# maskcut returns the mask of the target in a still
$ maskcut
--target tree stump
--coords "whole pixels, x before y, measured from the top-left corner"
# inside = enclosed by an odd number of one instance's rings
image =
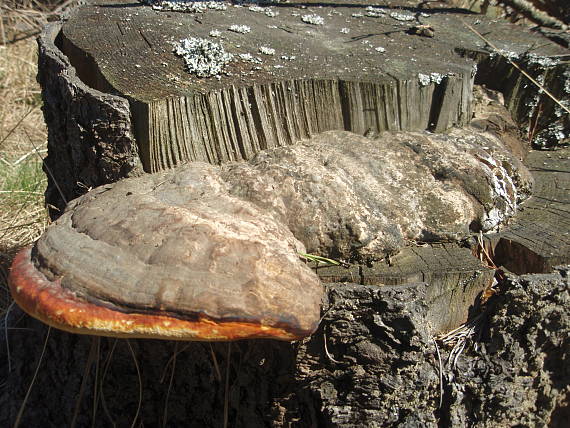
[[[454,125],[465,125],[470,121],[473,81],[504,93],[508,109],[538,145],[554,145],[568,137],[569,119],[552,100],[544,95],[501,55],[488,48],[483,40],[466,28],[468,23],[545,84],[554,95],[564,101],[570,96],[562,83],[568,79],[567,50],[538,35],[509,24],[488,21],[482,17],[459,10],[454,14],[445,9],[422,9],[413,1],[375,7],[363,2],[304,8],[284,2],[270,5],[276,16],[230,5],[227,9],[195,14],[160,11],[134,2],[118,8],[113,1],[96,1],[73,10],[65,22],[53,23],[40,38],[40,81],[44,90],[45,109],[50,135],[48,203],[59,209],[89,188],[138,173],[142,169],[152,173],[185,161],[199,160],[216,163],[250,158],[261,150],[289,144],[327,130],[342,129],[360,134],[390,130],[432,130],[440,132]],[[220,43],[235,56],[222,78],[196,78],[187,72],[183,59],[173,54],[174,43],[187,38],[203,38]],[[429,25],[437,30],[433,38],[409,34],[416,25]],[[322,15],[325,25],[303,23],[302,16]],[[237,24],[247,24],[251,32],[244,34],[227,30]],[[272,56],[259,53],[261,47],[276,49]],[[221,37],[209,37],[211,31],[221,31]]]
[[[49,138],[49,153],[44,165],[50,179],[46,195],[54,218],[61,216],[66,203],[93,187],[165,171],[187,162],[209,162],[225,181],[231,172],[261,165],[264,154],[284,153],[302,143],[311,145],[322,136],[351,132],[355,139],[393,138],[429,164],[435,181],[460,183],[473,204],[485,206],[487,195],[458,169],[433,168],[439,158],[415,145],[419,138],[450,142],[480,132],[487,142],[500,140],[516,154],[505,165],[511,174],[516,156],[525,157],[529,148],[519,142],[517,125],[533,138],[536,146],[555,146],[568,137],[568,118],[506,60],[466,27],[465,22],[521,63],[565,103],[568,99],[568,65],[562,60],[569,51],[527,30],[455,9],[426,8],[414,1],[398,1],[386,6],[357,1],[350,4],[278,3],[255,7],[208,2],[199,14],[154,9],[134,2],[119,5],[109,0],[97,0],[77,7],[63,21],[50,24],[40,38],[40,73]],[[448,423],[473,425],[489,414],[489,423],[513,423],[523,414],[530,425],[562,420],[568,379],[555,380],[544,364],[560,371],[568,352],[568,326],[554,323],[568,293],[567,268],[543,276],[509,277],[499,284],[501,296],[491,300],[478,322],[480,350],[460,357],[443,349],[450,363],[441,367],[434,338],[478,314],[477,296],[493,284],[495,270],[481,262],[476,241],[462,240],[455,238],[405,242],[370,259],[355,257],[349,267],[316,267],[317,276],[326,284],[319,330],[309,338],[292,344],[261,340],[226,344],[188,344],[146,340],[118,341],[73,335],[54,330],[22,423],[89,426],[126,425],[133,421],[148,425],[178,426],[190,420],[201,426],[404,426]],[[494,261],[515,273],[551,272],[556,264],[569,263],[568,149],[532,153],[526,158],[536,184],[533,196],[513,219],[481,242]],[[12,366],[1,393],[0,422],[13,424],[42,346],[39,335],[10,332]],[[200,78],[189,73],[183,58],[173,54],[174,44],[187,37],[221,43],[235,58],[220,69],[207,68],[216,77]],[[540,366],[540,385],[547,393],[501,408],[504,386],[511,382],[522,395],[534,390],[525,375]],[[475,82],[501,92],[514,123],[498,101],[473,104]],[[241,179],[230,188],[231,195],[255,201],[256,191],[245,191]],[[42,324],[26,318],[21,325],[43,333]],[[517,177],[516,189],[526,189],[523,171]],[[14,308],[7,320],[13,324],[21,314]],[[535,330],[524,329],[526,319],[534,319]],[[545,346],[544,352],[534,356],[532,346]],[[511,370],[495,377],[496,366]],[[536,317],[551,320],[543,326],[537,325]],[[523,333],[529,335],[523,346],[517,342]],[[472,231],[483,229],[483,224],[471,224]],[[474,376],[466,380],[458,368]],[[548,299],[536,306],[541,293]],[[504,336],[505,354],[498,344]],[[139,379],[143,396],[139,408]],[[43,399],[46,394],[65,400]],[[543,404],[541,412],[529,411]],[[447,134],[431,136],[427,131]]]

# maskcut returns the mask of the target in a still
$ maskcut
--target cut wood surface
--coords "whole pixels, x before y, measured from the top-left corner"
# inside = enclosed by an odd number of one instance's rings
[[[426,318],[430,325],[429,329],[433,333],[442,333],[448,331],[465,322],[478,294],[493,283],[494,270],[483,265],[468,248],[463,248],[456,244],[447,243],[420,247],[405,247],[401,252],[387,260],[368,265],[356,265],[346,268],[339,266],[321,266],[315,270],[323,281],[334,283],[343,282],[357,284],[381,286],[404,286],[424,289],[426,283],[430,285],[425,289]]]
[[[369,130],[416,130],[431,127],[441,131],[455,124],[465,124],[470,118],[470,102],[474,63],[451,53],[454,46],[405,35],[406,21],[390,18],[386,22],[372,17],[351,18],[353,13],[366,14],[366,6],[305,8],[276,5],[277,17],[251,11],[246,7],[228,7],[227,11],[211,10],[199,15],[157,11],[136,3],[123,7],[111,7],[116,3],[104,0],[77,9],[62,28],[62,47],[84,80],[96,88],[128,97],[131,101],[136,133],[145,169],[150,172],[171,167],[184,160],[199,160],[214,163],[248,158],[260,150],[290,144],[314,134],[333,129],[345,129],[362,134]],[[182,59],[173,53],[173,43],[189,37],[204,38],[220,43],[236,58],[219,78],[197,78],[187,71]],[[326,25],[311,25],[302,21],[301,16],[315,13],[326,17]],[[235,24],[250,26],[251,32],[244,34],[228,31]],[[262,63],[240,60],[238,54],[251,54]],[[275,55],[264,55],[258,51],[263,46],[275,49]],[[209,37],[211,30],[221,31],[221,38]],[[429,58],[419,54],[426,49],[434,49]],[[426,81],[419,81],[419,72],[424,73]],[[349,28],[350,34],[341,33],[341,28]],[[400,13],[414,20],[412,13]],[[401,38],[408,39],[404,50]],[[106,31],[92,31],[103,27]]]
[[[454,125],[465,125],[471,118],[471,96],[475,67],[475,61],[454,52],[488,55],[483,41],[465,27],[462,20],[471,24],[511,55],[520,55],[536,44],[538,36],[508,25],[465,13],[440,13],[437,9],[419,10],[416,2],[395,2],[390,8],[380,5],[372,10],[368,2],[334,3],[274,4],[271,9],[279,14],[273,17],[229,4],[226,10],[209,10],[199,14],[159,11],[135,2],[118,5],[112,0],[97,0],[74,10],[62,28],[61,47],[84,81],[94,88],[129,98],[135,132],[145,170],[151,172],[171,167],[183,161],[198,160],[216,163],[249,158],[259,150],[290,144],[314,134],[333,129],[343,129],[362,134],[368,131],[432,129],[442,131]],[[188,72],[182,59],[173,53],[175,42],[192,37],[219,43],[235,57],[216,78],[198,78]],[[531,52],[538,56],[561,55],[565,50],[546,40]],[[434,38],[406,34],[416,24],[431,24],[436,30]],[[324,18],[323,26],[304,23],[301,17],[314,14]],[[249,26],[250,31],[244,34],[228,30],[236,24]],[[258,51],[263,47],[275,49],[275,54],[266,55]],[[247,54],[253,55],[253,63],[238,56]],[[209,36],[213,30],[221,32],[219,37]]]
[[[473,26],[545,85],[562,101],[568,100],[568,65],[564,58],[570,51],[524,28],[490,20],[466,11],[411,1],[392,2],[390,6],[359,3],[296,4],[282,3],[270,5],[277,17],[226,4],[226,11],[212,10],[199,14],[159,11],[135,1],[124,3],[103,0],[77,6],[65,21],[50,23],[40,38],[39,80],[42,84],[45,114],[49,130],[49,154],[44,164],[49,169],[47,198],[53,219],[61,214],[66,202],[97,186],[139,173],[142,165],[146,171],[156,171],[190,159],[216,163],[238,159],[248,159],[264,148],[290,144],[321,131],[340,128],[367,135],[384,130],[443,130],[454,124],[461,125],[471,120],[472,80],[503,92],[508,109],[537,145],[554,145],[568,137],[569,117],[506,60],[465,27],[464,22]],[[187,37],[200,37],[223,44],[227,51],[236,55],[220,78],[198,78],[187,72],[183,59],[175,55],[173,43]],[[436,33],[432,38],[406,33],[417,23],[432,25]],[[321,14],[325,25],[304,24],[302,15]],[[230,24],[249,24],[252,32],[243,34],[228,31]],[[238,54],[249,54],[261,60],[261,64],[241,60]],[[275,55],[264,55],[258,51],[262,46],[275,48]],[[210,37],[210,30],[220,30],[220,37]]]

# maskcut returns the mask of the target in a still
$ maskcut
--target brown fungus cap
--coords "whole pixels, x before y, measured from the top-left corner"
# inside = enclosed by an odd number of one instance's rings
[[[272,327],[258,323],[217,320],[204,316],[199,316],[194,320],[186,320],[167,315],[119,312],[81,299],[74,293],[61,287],[60,281],[50,281],[36,269],[31,261],[31,246],[18,253],[14,262],[10,282],[13,296],[20,307],[38,319],[51,326],[74,333],[123,337],[146,338],[157,338],[177,340],[218,341],[259,338],[270,338],[282,340],[296,340],[312,332],[293,330],[283,322],[283,327]]]
[[[34,247],[23,250],[14,261],[9,280],[14,299],[26,312],[48,324],[67,331],[95,335],[213,341],[265,338],[296,340],[311,334],[318,325],[323,288],[317,276],[299,258],[297,252],[304,251],[303,245],[293,237],[289,230],[249,203],[227,195],[214,167],[203,164],[190,164],[176,171],[145,176],[98,188],[70,204],[65,214],[50,226]]]

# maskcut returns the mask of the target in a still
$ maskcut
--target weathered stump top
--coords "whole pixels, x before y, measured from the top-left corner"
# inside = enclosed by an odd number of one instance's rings
[[[83,70],[85,76],[93,78],[97,70],[114,91],[144,102],[234,87],[252,86],[284,80],[311,79],[333,79],[365,82],[417,80],[425,76],[426,85],[447,75],[473,73],[474,61],[460,56],[458,51],[487,51],[484,42],[468,29],[463,22],[473,25],[500,48],[516,54],[528,51],[544,56],[560,54],[565,50],[551,43],[536,47],[537,36],[503,22],[492,21],[459,9],[420,9],[417,1],[395,1],[388,6],[359,0],[350,3],[310,1],[299,3],[274,3],[265,5],[265,11],[253,11],[250,4],[234,5],[229,2],[212,2],[226,6],[225,10],[207,9],[202,13],[188,13],[156,10],[135,0],[119,4],[114,0],[94,0],[89,4],[76,8],[63,27],[64,50],[77,48],[94,62],[95,70]],[[184,61],[173,53],[175,42],[192,37],[205,39],[220,44],[235,57],[216,78],[196,78],[187,71]],[[416,25],[431,25],[435,31],[434,38],[408,34],[409,30]],[[304,16],[320,16],[324,24],[317,25],[302,21]],[[235,25],[246,26],[250,29],[246,34],[230,30]],[[261,47],[274,48],[276,53],[267,55],[260,52]],[[260,60],[251,62],[238,56],[248,54]],[[267,9],[277,15],[268,17]]]
[[[77,71],[79,78],[92,88],[128,99],[135,134],[143,167],[148,172],[170,168],[182,162],[195,160],[218,164],[229,161],[249,159],[261,150],[291,144],[324,131],[342,129],[357,133],[429,129],[441,132],[453,126],[464,126],[470,121],[473,84],[481,58],[492,56],[482,40],[465,26],[472,25],[512,57],[530,53],[539,59],[564,54],[565,50],[544,38],[544,43],[537,43],[537,35],[505,23],[499,23],[460,10],[440,9],[423,9],[415,2],[395,2],[389,6],[365,3],[277,3],[265,7],[214,2],[216,9],[206,9],[201,14],[159,10],[134,2],[118,4],[111,0],[95,0],[74,10],[62,27],[59,45]],[[187,59],[194,71],[174,51],[183,39],[194,49]],[[424,34],[417,27],[424,25],[434,30]]]

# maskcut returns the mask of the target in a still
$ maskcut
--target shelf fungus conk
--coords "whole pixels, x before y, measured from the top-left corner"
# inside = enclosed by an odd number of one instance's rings
[[[223,193],[224,186],[210,165],[195,163],[176,174],[167,172],[131,179],[95,189],[70,204],[64,214],[50,226],[34,246],[22,250],[14,260],[9,279],[12,294],[17,303],[29,314],[54,327],[71,332],[106,336],[205,341],[226,341],[255,338],[267,338],[290,341],[309,336],[318,326],[323,288],[316,274],[299,259],[298,253],[306,250],[289,230],[250,203]]]

